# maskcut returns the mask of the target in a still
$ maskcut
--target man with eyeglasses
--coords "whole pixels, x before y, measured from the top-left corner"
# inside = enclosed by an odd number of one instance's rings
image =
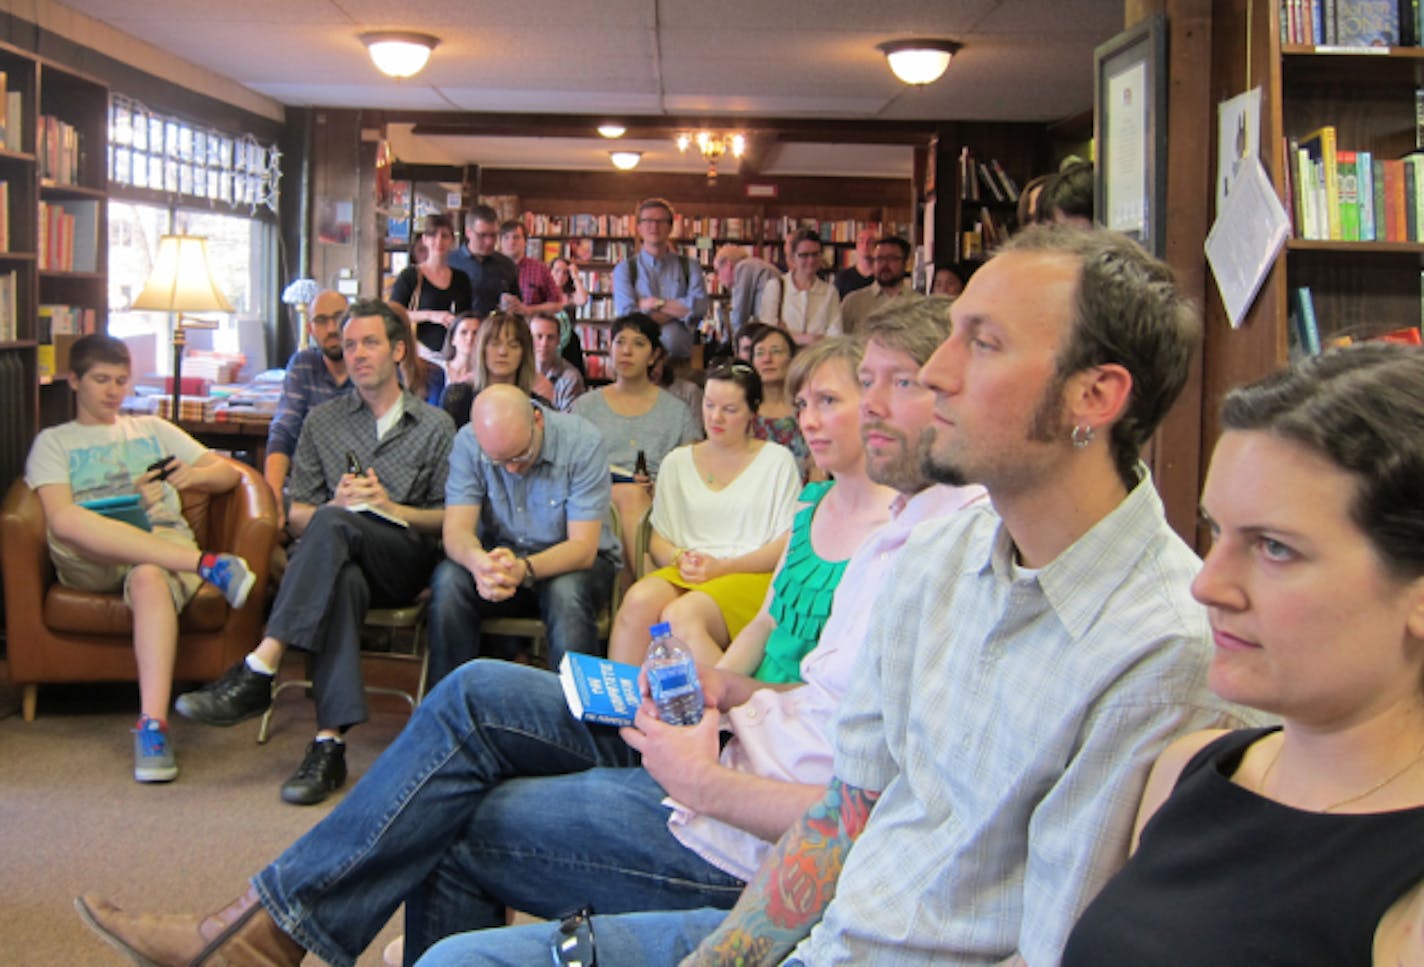
[[[763,295],[763,321],[777,323],[788,332],[798,345],[808,345],[828,336],[842,335],[841,300],[834,286],[819,276],[818,271],[822,265],[822,243],[818,234],[810,229],[800,229],[792,235],[790,247],[791,269],[774,286],[768,282]],[[770,308],[765,308],[774,294],[779,296],[779,303],[773,302]]]
[[[516,301],[520,299],[519,269],[511,259],[495,250],[499,234],[499,219],[494,209],[486,205],[477,205],[468,212],[465,219],[466,243],[447,257],[450,267],[464,272],[471,279],[473,294],[472,311],[483,317],[500,308],[502,296],[509,295]]]
[[[565,652],[599,653],[596,615],[608,603],[621,559],[621,546],[609,520],[611,488],[604,437],[583,418],[546,409],[512,385],[494,385],[481,392],[471,408],[470,432],[460,432],[452,454],[446,494],[445,556],[433,575],[429,627],[429,681],[432,686],[461,664],[482,655],[480,624],[483,617],[541,617],[547,629],[551,664],[556,666]]]
[[[906,240],[897,236],[887,236],[877,240],[873,261],[875,277],[874,282],[845,296],[841,306],[842,326],[846,334],[853,334],[857,328],[874,310],[897,300],[915,301],[924,298],[923,294],[916,292],[908,282],[907,269],[911,248]]]
[[[640,241],[639,252],[615,266],[613,274],[614,315],[621,316],[637,311],[648,313],[660,326],[663,347],[670,359],[687,359],[691,357],[692,335],[707,310],[706,284],[698,261],[674,251],[671,242],[674,212],[670,203],[660,198],[647,198],[638,206],[636,227]]]
[[[273,679],[288,646],[311,653],[318,729],[299,768],[282,787],[282,800],[299,806],[319,803],[346,781],[343,734],[368,718],[359,657],[360,632],[368,607],[406,606],[422,592],[438,559],[446,474],[455,429],[449,416],[401,387],[396,370],[410,348],[409,326],[385,302],[364,299],[353,304],[339,331],[344,360],[354,392],[330,400],[308,413],[293,457],[288,512],[292,531],[301,537],[281,581],[264,636],[254,649],[214,683],[179,697],[174,707],[186,717],[213,726],[231,726],[263,713],[271,706]]]
[[[279,534],[287,527],[283,496],[291,462],[306,414],[315,407],[351,389],[343,356],[340,331],[347,308],[346,297],[333,290],[323,290],[309,303],[307,327],[313,346],[294,353],[288,362],[276,411],[270,424],[263,469],[263,475],[277,500]]]
[[[723,245],[714,255],[714,268],[723,292],[730,293],[730,336],[734,339],[748,321],[754,318],[767,323],[775,318],[780,298],[780,273],[776,266],[766,260],[752,256],[747,249],[739,245]]]

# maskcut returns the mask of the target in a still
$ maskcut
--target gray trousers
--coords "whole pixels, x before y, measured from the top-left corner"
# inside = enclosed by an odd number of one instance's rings
[[[334,506],[319,507],[297,545],[280,585],[266,633],[287,645],[314,655],[313,680],[318,729],[337,729],[364,722],[368,716],[359,660],[360,632],[369,607],[395,607],[410,604],[425,587],[440,556],[434,538]]]

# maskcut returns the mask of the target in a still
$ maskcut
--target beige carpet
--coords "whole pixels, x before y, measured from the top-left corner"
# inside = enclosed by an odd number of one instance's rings
[[[25,724],[17,713],[0,720],[0,965],[113,965],[127,962],[83,927],[71,905],[78,893],[97,892],[133,909],[207,912],[243,891],[247,877],[328,812],[335,799],[316,807],[293,807],[280,802],[279,786],[297,765],[315,727],[310,702],[295,688],[282,696],[270,743],[256,745],[256,720],[228,729],[207,728],[175,716],[170,724],[182,773],[173,784],[144,786],[132,781],[131,727],[138,697],[132,686],[54,686],[41,688],[37,721]],[[349,788],[405,724],[404,704],[392,699],[374,699],[372,721],[348,735]],[[384,945],[401,932],[398,914],[359,963],[379,966]],[[0,714],[14,706],[13,690],[0,683]]]

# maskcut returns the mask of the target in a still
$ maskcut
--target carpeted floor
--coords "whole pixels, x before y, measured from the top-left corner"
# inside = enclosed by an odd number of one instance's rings
[[[132,781],[131,727],[138,704],[134,686],[54,686],[41,688],[37,721],[25,724],[17,711],[0,720],[0,965],[110,965],[127,963],[81,924],[71,905],[78,893],[97,892],[135,910],[208,912],[244,890],[246,878],[327,813],[337,798],[314,808],[282,804],[278,788],[296,767],[315,727],[310,703],[297,689],[282,695],[270,743],[256,745],[257,720],[228,729],[205,728],[175,715],[170,725],[182,773],[173,784],[144,786]],[[349,788],[406,723],[405,706],[394,699],[372,699],[373,720],[348,735]],[[401,932],[398,914],[358,963],[379,966],[384,945]],[[0,666],[0,716],[18,705]]]

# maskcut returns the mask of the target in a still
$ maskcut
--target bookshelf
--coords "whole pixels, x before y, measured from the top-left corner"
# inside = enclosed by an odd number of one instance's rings
[[[0,486],[7,487],[21,472],[31,442],[39,427],[70,418],[71,399],[66,386],[53,372],[63,362],[64,336],[103,328],[107,309],[107,186],[106,155],[109,91],[103,83],[12,46],[0,44],[0,68],[5,80],[3,107],[5,136],[0,141],[0,216],[4,228],[0,246]]]
[[[1416,92],[1424,82],[1424,51],[1419,48],[1325,49],[1282,41],[1284,12],[1279,2],[1253,3],[1247,0],[1214,0],[1212,100],[1219,101],[1259,84],[1262,88],[1261,160],[1289,213],[1288,144],[1328,125],[1335,126],[1339,148],[1371,152],[1376,159],[1397,159],[1416,148]],[[1209,288],[1203,356],[1203,452],[1208,454],[1220,432],[1218,409],[1221,397],[1229,388],[1259,377],[1286,363],[1290,350],[1290,306],[1292,290],[1309,286],[1322,339],[1345,335],[1358,339],[1420,324],[1424,243],[1290,238],[1278,257],[1240,329],[1231,328],[1214,286]]]

